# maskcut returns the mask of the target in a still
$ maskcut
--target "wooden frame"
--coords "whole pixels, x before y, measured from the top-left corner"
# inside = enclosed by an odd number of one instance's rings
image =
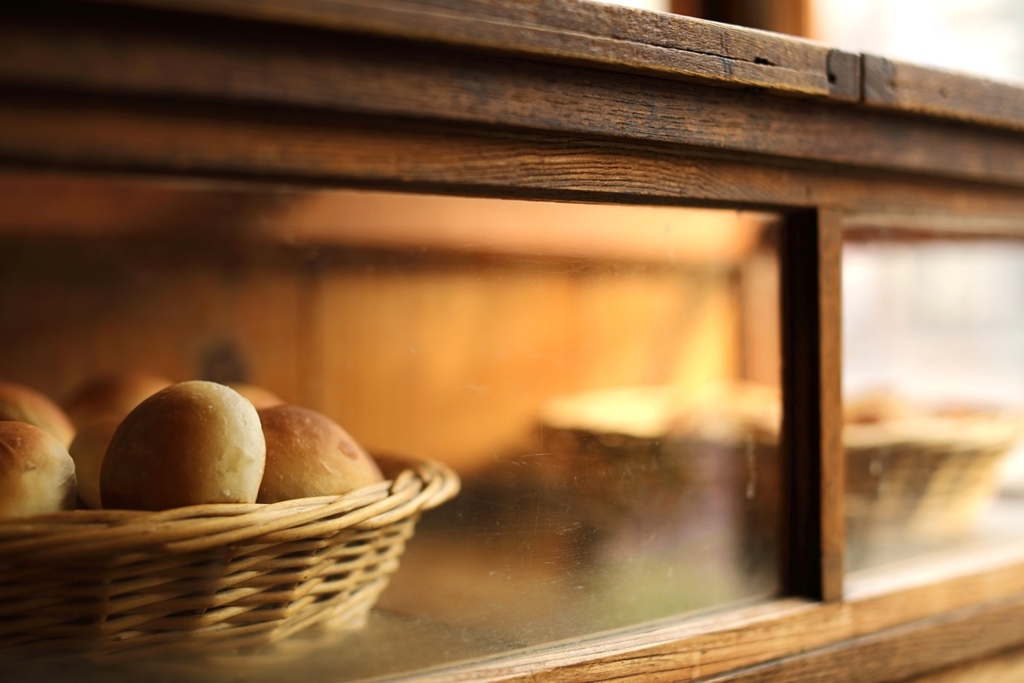
[[[788,597],[718,616],[678,620],[424,675],[423,680],[603,679],[772,681],[800,676],[841,681],[892,681],[1024,644],[1024,551],[1014,547],[976,554],[933,569],[923,577],[851,577],[844,588],[839,320],[840,251],[846,215],[974,215],[981,224],[1013,225],[1024,212],[1024,95],[1017,89],[949,77],[776,36],[682,18],[567,2],[396,0],[382,7],[353,0],[287,2],[226,0],[125,0],[65,2],[10,3],[0,13],[0,164],[6,172],[71,171],[76,173],[206,177],[284,185],[395,189],[469,195],[783,210],[788,218],[781,249],[785,268],[787,437],[794,455],[788,475],[790,545],[784,577]]]
[[[844,497],[842,461],[840,380],[842,360],[839,333],[841,322],[841,230],[831,213],[820,217],[814,211],[792,215],[786,223],[780,245],[784,406],[783,451],[789,453],[783,478],[783,499],[789,504],[785,515],[783,584],[784,592],[830,602],[842,599],[845,534],[844,508],[839,503]]]

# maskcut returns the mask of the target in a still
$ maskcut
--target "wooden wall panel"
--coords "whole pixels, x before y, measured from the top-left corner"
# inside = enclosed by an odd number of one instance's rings
[[[187,379],[244,380],[264,386],[290,401],[325,411],[371,448],[414,453],[447,461],[464,471],[485,465],[491,458],[541,447],[534,441],[542,407],[554,396],[626,385],[672,383],[690,390],[741,377],[740,327],[736,281],[730,269],[535,258],[428,255],[389,251],[356,252],[327,248],[306,259],[303,251],[256,250],[238,245],[109,240],[57,242],[7,237],[0,286],[0,325],[11,332],[0,338],[0,378],[27,383],[59,399],[92,375],[143,369],[179,381]]]
[[[312,290],[311,280],[302,273],[276,267],[257,266],[244,269],[234,287],[234,336],[247,363],[247,377],[249,382],[271,389],[286,401],[307,405],[315,401],[315,386],[309,378],[317,375],[319,368],[317,361],[319,351],[307,331],[315,312],[316,300],[308,297]]]
[[[668,270],[576,273],[547,267],[505,266],[490,270],[481,265],[444,271],[429,268],[411,271],[378,268],[362,273],[347,269],[323,272],[322,323],[323,372],[328,381],[322,409],[348,427],[359,440],[382,450],[415,451],[468,470],[486,463],[484,458],[530,447],[540,411],[547,399],[563,394],[624,385],[674,382],[692,388],[706,382],[735,379],[738,368],[737,323],[730,278],[724,273],[710,276]]]
[[[62,19],[79,30],[96,21],[109,30],[111,15],[135,21],[127,27],[128,41],[111,35],[91,44],[74,41],[78,63],[113,58],[113,65],[100,66],[98,71],[116,72],[117,57],[124,56],[132,37],[155,47],[183,28],[190,43],[212,35],[219,45],[237,44],[247,37],[261,48],[249,58],[261,63],[278,43],[252,22],[276,22],[276,38],[303,29],[300,38],[305,46],[324,39],[332,48],[351,40],[353,33],[383,35],[559,62],[595,64],[610,69],[713,82],[729,86],[754,86],[783,93],[854,100],[850,93],[834,93],[826,72],[827,46],[662,13],[638,12],[616,6],[529,0],[503,2],[394,0],[373,5],[342,0],[291,0],[285,3],[223,0],[129,0],[122,3],[196,13],[189,15],[143,12],[102,13],[94,6],[83,12],[79,3],[48,3],[42,7],[51,28]],[[39,48],[39,38],[29,42],[18,39],[29,32],[21,28],[0,42],[1,53],[21,60],[18,77],[33,73],[51,56]],[[167,82],[184,72],[168,73],[150,57],[145,68],[133,67],[137,77],[159,72]],[[7,25],[33,18],[31,8],[4,18]],[[226,22],[202,14],[244,20]],[[330,52],[322,48],[312,51],[322,58]],[[106,82],[117,80],[108,72]]]
[[[201,246],[195,254],[174,245],[100,243],[95,245],[16,242],[5,243],[0,290],[0,326],[9,332],[0,338],[0,378],[29,384],[59,399],[93,375],[141,369],[179,381],[201,377],[226,381],[244,379],[265,385],[290,400],[302,399],[299,368],[299,328],[302,300],[295,275],[262,263],[226,263],[203,259]]]

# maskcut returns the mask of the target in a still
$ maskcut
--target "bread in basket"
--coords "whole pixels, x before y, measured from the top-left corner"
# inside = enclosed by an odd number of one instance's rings
[[[270,504],[223,504],[190,506],[158,512],[112,510],[70,511],[0,522],[0,648],[18,653],[76,651],[102,658],[165,653],[211,653],[271,643],[317,623],[336,628],[359,628],[393,572],[421,513],[453,497],[459,490],[458,476],[443,464],[381,457],[377,459],[389,479],[345,495],[298,499]]]

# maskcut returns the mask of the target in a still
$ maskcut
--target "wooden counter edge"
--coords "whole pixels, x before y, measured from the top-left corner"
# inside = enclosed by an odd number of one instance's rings
[[[454,681],[697,681],[702,680],[756,682],[806,680],[830,680],[856,682],[894,681],[1024,644],[1024,550],[1009,544],[974,553],[963,553],[962,561],[927,565],[929,572],[881,571],[855,580],[844,602],[822,603],[796,598],[783,598],[702,617],[666,621],[569,643],[558,643],[488,660],[416,674],[398,680],[431,683]],[[860,657],[886,662],[891,671],[851,666]],[[912,645],[924,651],[900,662],[900,652]],[[977,638],[978,629],[985,629],[986,638]]]
[[[514,2],[433,0],[396,0],[374,3],[357,0],[83,0],[81,3],[176,12],[391,37],[488,50],[532,58],[649,75],[849,102],[860,101],[860,56],[798,38],[672,14],[567,0],[518,0]]]

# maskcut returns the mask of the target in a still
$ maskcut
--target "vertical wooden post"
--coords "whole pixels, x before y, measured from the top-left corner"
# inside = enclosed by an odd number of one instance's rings
[[[838,216],[833,212],[802,211],[788,215],[780,239],[784,419],[782,430],[783,491],[782,584],[785,593],[833,602],[842,598],[845,540],[843,454],[841,436],[841,233]]]

